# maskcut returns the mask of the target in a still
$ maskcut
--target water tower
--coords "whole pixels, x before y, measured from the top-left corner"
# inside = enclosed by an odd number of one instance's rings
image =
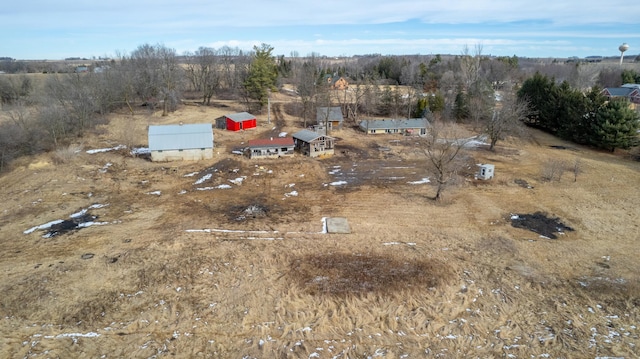
[[[619,49],[621,53],[620,61],[620,65],[622,65],[624,52],[628,50],[629,49],[629,45],[626,43],[624,43],[619,46]]]

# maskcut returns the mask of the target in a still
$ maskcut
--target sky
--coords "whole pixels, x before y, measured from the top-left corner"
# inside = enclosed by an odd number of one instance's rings
[[[0,6],[0,56],[23,60],[107,57],[127,55],[143,44],[162,44],[182,54],[203,47],[217,48],[228,46],[248,50],[262,43],[272,45],[275,55],[308,55],[312,53],[329,56],[428,54],[462,54],[466,47],[471,54],[479,50],[485,55],[530,57],[619,56],[618,46],[626,42],[630,47],[625,55],[640,54],[640,2],[635,0],[450,0],[438,1],[416,0],[255,0],[233,1],[209,0],[120,0],[98,1],[74,0],[16,0]]]

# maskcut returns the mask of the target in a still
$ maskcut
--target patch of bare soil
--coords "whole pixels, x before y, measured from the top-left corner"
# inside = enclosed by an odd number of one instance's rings
[[[410,261],[382,255],[350,253],[330,253],[310,255],[293,259],[290,264],[289,277],[294,282],[304,291],[313,295],[335,295],[339,296],[360,295],[371,292],[375,292],[381,295],[407,290],[433,288],[446,281],[451,275],[450,269],[443,263],[436,260],[424,261]]]
[[[574,231],[574,229],[562,223],[560,219],[551,217],[544,213],[540,212],[536,212],[532,214],[517,214],[511,215],[511,225],[516,228],[521,228],[529,230],[551,239],[556,239],[558,238],[557,234],[563,234],[567,231]]]

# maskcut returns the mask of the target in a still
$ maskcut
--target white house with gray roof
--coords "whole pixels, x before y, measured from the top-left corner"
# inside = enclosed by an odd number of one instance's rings
[[[211,159],[213,156],[213,131],[211,122],[203,124],[156,125],[149,126],[148,135],[149,148],[151,155],[151,159],[155,162],[185,160],[196,160]]]
[[[413,118],[411,119],[392,119],[370,120],[362,120],[359,125],[359,128],[367,134],[392,134],[415,135],[425,135],[428,124],[427,118]]]

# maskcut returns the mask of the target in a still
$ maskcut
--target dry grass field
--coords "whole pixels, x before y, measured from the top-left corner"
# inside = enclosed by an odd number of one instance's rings
[[[501,142],[494,153],[478,147],[468,150],[469,163],[494,163],[497,178],[481,183],[468,176],[449,189],[444,203],[434,203],[435,187],[420,180],[428,176],[418,138],[391,136],[371,137],[347,127],[332,134],[338,138],[336,155],[326,159],[292,158],[257,161],[231,154],[231,150],[252,138],[296,131],[298,120],[287,115],[274,98],[276,119],[268,125],[264,115],[258,129],[235,133],[215,129],[216,154],[211,161],[158,163],[128,156],[125,149],[91,153],[86,150],[116,147],[124,142],[146,144],[145,127],[150,124],[210,122],[222,114],[244,110],[235,103],[218,103],[211,107],[186,106],[165,118],[156,114],[114,115],[110,123],[68,149],[16,161],[13,170],[0,176],[0,294],[0,358],[424,358],[553,358],[638,357],[640,353],[640,248],[640,164],[617,154],[595,152],[534,131],[531,139]],[[542,212],[575,229],[553,240],[511,225],[511,215]],[[577,180],[568,172],[559,181],[542,182],[541,171],[550,160],[576,161],[582,165]],[[52,236],[42,224],[82,217],[92,220],[83,228]],[[324,217],[347,217],[351,234],[327,234],[322,227]]]

